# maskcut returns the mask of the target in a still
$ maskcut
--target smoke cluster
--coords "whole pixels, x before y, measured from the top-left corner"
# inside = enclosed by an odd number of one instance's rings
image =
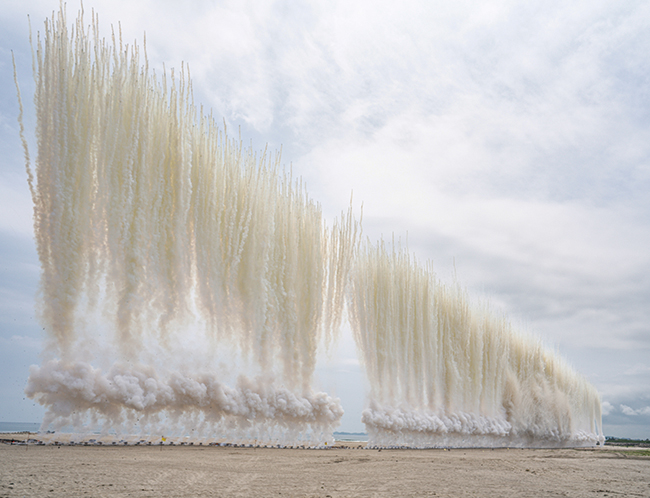
[[[483,305],[473,305],[458,284],[447,286],[437,279],[430,265],[421,265],[402,249],[382,242],[376,245],[366,244],[355,260],[350,294],[351,323],[370,383],[370,406],[361,414],[372,444],[421,447],[432,446],[540,446],[593,445],[602,440],[600,399],[595,389],[560,358],[543,347],[538,341],[516,332],[505,318],[496,315]]]
[[[193,427],[193,436],[228,435],[236,440],[251,440],[287,444],[309,443],[318,444],[331,439],[331,426],[341,418],[343,411],[339,401],[323,393],[300,395],[282,387],[276,387],[262,378],[250,379],[241,375],[233,388],[220,382],[212,372],[203,372],[190,376],[177,371],[167,372],[163,378],[152,366],[114,364],[107,373],[85,362],[64,362],[53,359],[40,367],[32,366],[26,393],[49,408],[44,424],[58,431],[66,426],[81,427],[90,419],[93,425],[100,425],[119,434],[181,434],[188,427]]]
[[[309,198],[303,184],[280,167],[280,153],[256,152],[232,139],[193,103],[188,69],[156,76],[136,45],[126,45],[114,34],[110,43],[100,38],[97,17],[86,27],[82,12],[69,30],[63,6],[57,17],[47,21],[35,53],[38,156],[34,175],[27,159],[27,176],[33,199],[35,235],[42,270],[40,316],[49,338],[43,366],[32,368],[26,393],[47,408],[42,428],[72,426],[76,431],[101,426],[103,431],[180,434],[190,431],[237,440],[279,443],[328,441],[343,413],[338,400],[312,390],[317,348],[333,340],[341,324],[345,305],[370,384],[369,407],[361,414],[373,444],[388,446],[555,446],[593,444],[602,439],[600,398],[592,386],[540,343],[515,331],[508,321],[482,305],[474,305],[458,285],[443,285],[429,264],[421,265],[405,251],[384,243],[359,245],[360,225],[349,210],[327,227],[318,204]],[[233,388],[215,365],[226,346],[234,348],[240,360],[232,363],[239,376]]]
[[[46,422],[68,418],[60,409],[69,405],[89,415],[100,414],[107,425],[119,423],[119,409],[147,415],[163,411],[162,402],[129,405],[130,384],[114,384],[107,391],[100,375],[78,362],[97,329],[88,317],[97,315],[110,336],[97,356],[109,353],[115,361],[147,362],[147,344],[154,342],[163,349],[199,322],[205,326],[205,334],[197,352],[233,343],[244,360],[251,360],[263,378],[277,378],[277,386],[264,386],[268,409],[215,408],[220,416],[234,418],[237,426],[246,417],[285,427],[289,414],[274,409],[270,394],[294,392],[313,413],[294,416],[298,427],[314,422],[314,431],[335,427],[342,413],[339,406],[323,416],[311,387],[318,344],[330,341],[340,326],[346,283],[359,228],[349,209],[329,227],[323,222],[320,206],[309,198],[303,185],[280,168],[280,153],[256,152],[232,139],[194,105],[187,68],[157,78],[136,45],[124,45],[120,35],[109,43],[100,38],[97,17],[86,27],[81,13],[69,31],[63,6],[55,19],[46,21],[43,38],[38,40],[35,63],[38,154],[34,176],[27,165],[34,204],[35,236],[42,269],[40,310],[42,321],[52,341],[46,355],[61,361],[33,371],[27,393],[47,407]],[[161,391],[151,391],[156,399],[169,401],[171,412],[200,410],[203,398],[189,395],[183,403],[174,389],[171,369],[162,384],[175,393],[169,398]],[[45,373],[70,381],[75,390],[63,382],[46,383]],[[86,393],[104,401],[93,403],[78,393]],[[192,357],[177,362],[191,370]],[[211,386],[217,381],[202,377]]]

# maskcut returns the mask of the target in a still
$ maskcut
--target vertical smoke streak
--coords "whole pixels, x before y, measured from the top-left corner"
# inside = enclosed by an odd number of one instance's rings
[[[206,321],[213,344],[235,343],[246,357],[253,359],[269,385],[257,386],[255,397],[274,397],[269,387],[275,375],[306,404],[314,395],[311,390],[317,347],[322,338],[330,338],[339,326],[348,275],[359,228],[350,211],[327,229],[319,205],[309,198],[302,183],[280,168],[280,154],[256,153],[230,137],[193,105],[189,73],[183,65],[180,72],[164,71],[160,79],[151,73],[137,46],[123,44],[120,32],[108,43],[99,37],[98,19],[93,12],[91,26],[84,27],[83,11],[69,31],[64,7],[45,26],[43,38],[38,39],[35,64],[38,153],[36,163],[35,232],[42,273],[42,321],[54,340],[56,361],[32,372],[27,392],[48,407],[51,420],[70,421],[70,406],[111,423],[122,420],[117,412],[144,410],[143,405],[119,401],[124,393],[112,393],[115,384],[82,360],[80,344],[88,337],[85,314],[98,307],[114,332],[111,354],[137,365],[147,359],[146,343],[156,341],[163,350],[172,339],[178,340],[189,322]],[[325,412],[314,410],[300,418],[328,432],[342,414],[337,402],[327,397]],[[161,382],[174,392],[170,411],[212,413],[197,396],[186,398],[167,381]],[[75,379],[93,393],[89,400],[61,387],[51,396],[59,376]],[[275,423],[270,409],[266,422],[245,409],[242,413],[264,425]],[[137,377],[159,384],[146,367]],[[115,407],[106,406],[102,399],[115,399]],[[165,404],[155,404],[155,414],[165,409]]]
[[[483,305],[471,305],[465,292],[456,284],[449,286],[438,281],[429,265],[422,266],[404,250],[381,241],[375,246],[367,242],[356,259],[350,294],[351,323],[370,383],[370,406],[361,416],[374,444],[425,446],[555,446],[593,444],[602,440],[600,399],[594,388],[560,359],[543,348],[540,343],[515,331],[504,317],[494,315]]]
[[[349,210],[327,228],[319,205],[309,198],[302,182],[280,168],[280,153],[255,152],[219,129],[213,118],[194,106],[188,69],[155,77],[137,46],[124,45],[119,31],[109,43],[100,39],[97,16],[86,29],[81,14],[69,31],[63,7],[38,39],[35,62],[38,155],[34,186],[26,148],[27,173],[34,202],[34,226],[41,267],[41,318],[54,343],[51,360],[32,370],[26,392],[48,408],[44,424],[79,425],[90,418],[107,426],[159,431],[168,424],[272,441],[327,437],[342,415],[339,401],[310,389],[318,344],[331,342],[339,328],[346,299],[354,335],[370,381],[370,405],[362,417],[375,443],[418,446],[541,445],[591,444],[602,438],[600,401],[593,387],[537,342],[514,331],[506,319],[470,302],[464,290],[438,282],[429,263],[421,265],[406,251],[384,244],[366,244],[357,255],[360,225]],[[192,366],[193,358],[181,358],[174,366],[164,362],[175,355],[172,345],[184,342],[188,323],[205,322],[210,339],[202,344],[218,348],[232,343],[259,368],[258,379],[239,378],[235,387],[227,387],[214,372]],[[92,363],[83,345],[95,336],[85,317],[96,309],[102,313],[113,335],[106,350],[92,352],[113,361],[104,371]],[[153,347],[166,358],[156,363],[147,349]]]

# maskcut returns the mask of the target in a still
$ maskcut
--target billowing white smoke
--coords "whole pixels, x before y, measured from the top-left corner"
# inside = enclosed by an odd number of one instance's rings
[[[52,340],[46,356],[62,360],[32,371],[28,393],[48,408],[47,420],[66,418],[60,407],[101,414],[106,423],[120,422],[112,410],[151,413],[151,404],[128,404],[128,394],[114,389],[99,393],[92,390],[105,384],[101,375],[78,363],[95,339],[96,324],[89,323],[89,316],[99,316],[110,337],[94,356],[145,364],[146,343],[164,347],[200,322],[207,331],[199,352],[222,343],[235,344],[244,359],[251,359],[262,377],[278,379],[278,386],[263,385],[265,398],[289,390],[314,413],[295,416],[299,427],[311,420],[317,432],[337,425],[341,411],[333,407],[324,419],[311,386],[318,343],[329,340],[339,328],[349,271],[357,239],[358,224],[349,210],[329,228],[323,222],[320,206],[308,198],[304,186],[279,168],[280,154],[256,153],[229,138],[192,103],[190,80],[185,70],[158,79],[140,59],[139,48],[122,45],[121,37],[109,43],[99,39],[96,17],[88,29],[81,14],[69,33],[63,8],[55,19],[46,22],[43,38],[38,41],[35,65],[38,154],[34,182],[28,161],[28,176],[33,195],[36,242],[42,269],[41,319]],[[162,396],[174,383],[171,365],[161,365],[162,388],[156,392],[155,413],[165,410],[161,400],[168,400],[174,411],[200,411],[201,398],[189,396],[181,403],[177,392]],[[233,407],[232,411],[215,408],[223,417],[234,417],[238,424],[248,416],[284,427],[290,416],[282,410]],[[104,400],[97,404],[75,394],[64,381],[48,385],[47,374],[59,378],[64,372],[77,388],[82,379],[96,379],[78,392]],[[178,360],[192,366],[192,357]]]
[[[163,378],[152,366],[114,364],[107,373],[85,362],[66,362],[51,360],[40,367],[32,366],[26,393],[48,408],[44,424],[55,429],[67,427],[83,427],[88,421],[121,434],[147,433],[172,435],[175,431],[181,434],[190,427],[194,436],[229,436],[234,439],[287,444],[318,444],[331,439],[331,427],[340,420],[343,413],[339,400],[322,393],[299,395],[285,388],[275,386],[262,377],[252,380],[240,375],[235,388],[222,384],[212,372],[202,372],[190,377],[178,371],[167,372]]]
[[[370,406],[361,414],[373,444],[391,446],[544,446],[593,445],[602,438],[600,399],[596,390],[561,359],[543,348],[539,342],[515,332],[504,318],[493,314],[484,306],[472,306],[463,290],[457,285],[448,286],[441,283],[428,265],[421,266],[405,251],[381,242],[376,246],[367,243],[356,259],[350,295],[351,323],[371,386]]]

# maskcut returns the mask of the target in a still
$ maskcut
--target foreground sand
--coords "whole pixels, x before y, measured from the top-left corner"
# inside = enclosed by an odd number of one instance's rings
[[[264,496],[345,497],[403,496],[571,496],[650,496],[650,457],[647,452],[621,448],[544,450],[375,450],[353,449],[305,450],[182,446],[170,447],[141,446],[115,447],[23,446],[0,444],[0,496],[134,496],[141,497],[212,496],[217,497]]]

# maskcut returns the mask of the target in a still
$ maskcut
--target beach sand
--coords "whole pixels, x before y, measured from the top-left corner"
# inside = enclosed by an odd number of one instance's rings
[[[550,496],[590,497],[613,496],[650,496],[650,455],[648,450],[621,448],[541,450],[525,449],[382,450],[348,449],[311,450],[190,446],[48,446],[0,444],[0,497],[37,496],[41,497],[100,496],[169,497],[185,496],[238,497],[243,496],[318,497],[433,496],[439,497],[492,496],[545,497]]]

